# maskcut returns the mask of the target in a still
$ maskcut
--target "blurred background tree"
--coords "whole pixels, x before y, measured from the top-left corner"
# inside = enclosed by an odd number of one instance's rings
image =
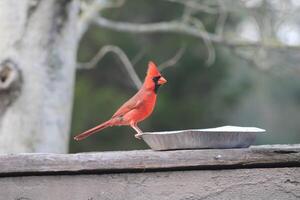
[[[162,72],[168,80],[168,84],[161,88],[156,108],[152,116],[140,125],[144,131],[204,128],[226,125],[255,126],[267,129],[268,133],[259,137],[256,144],[273,143],[299,143],[300,96],[299,69],[300,32],[299,28],[300,18],[299,13],[300,4],[297,0],[164,0],[24,0],[2,0],[0,4],[0,99],[0,153],[23,152],[70,152],[132,149],[147,148],[143,142],[134,138],[132,129],[125,127],[118,127],[107,129],[79,143],[72,140],[72,136],[96,125],[110,117],[119,106],[137,91],[141,80],[145,75],[148,61],[153,60],[163,68]],[[73,107],[73,92],[75,87],[75,102]],[[73,110],[72,126],[70,131],[72,106]],[[76,83],[74,76],[78,70]]]
[[[129,0],[131,1],[118,1],[117,8],[106,9],[98,16],[81,41],[78,56],[80,61],[84,62],[89,60],[104,46],[108,44],[118,46],[125,52],[132,63],[139,77],[143,80],[148,60],[153,60],[160,64],[179,54],[180,59],[171,66],[164,69],[162,73],[168,80],[168,84],[161,88],[156,108],[152,116],[141,124],[142,130],[147,131],[153,131],[215,127],[224,125],[255,126],[266,129],[268,133],[258,137],[257,144],[290,143],[300,143],[299,125],[300,115],[299,105],[300,101],[299,58],[300,42],[299,19],[297,12],[300,5],[295,1],[256,0],[232,1],[157,0],[153,1]],[[111,53],[102,57],[92,70],[83,70],[78,73],[75,91],[75,100],[72,127],[72,134],[76,134],[109,118],[120,105],[136,92],[135,86],[118,55]],[[142,141],[134,139],[132,130],[128,127],[117,127],[105,130],[79,143],[72,140],[70,148],[70,152],[89,151],[140,149],[148,148]],[[172,23],[177,23],[174,29]]]

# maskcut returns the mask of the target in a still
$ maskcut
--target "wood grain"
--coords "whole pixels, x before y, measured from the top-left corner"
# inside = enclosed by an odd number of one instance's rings
[[[18,154],[0,155],[0,176],[4,177],[7,176],[60,174],[85,174],[108,173],[131,172],[166,171],[166,170],[217,169],[234,169],[245,168],[268,167],[300,167],[300,145],[286,145],[280,146],[256,146],[244,149],[218,149],[196,150],[160,151],[145,150],[131,151],[123,151],[90,153],[68,154],[32,154],[28,153],[22,154]]]

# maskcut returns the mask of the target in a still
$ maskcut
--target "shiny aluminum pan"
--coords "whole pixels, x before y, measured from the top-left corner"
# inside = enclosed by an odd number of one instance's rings
[[[246,148],[253,144],[256,138],[257,133],[262,133],[266,131],[260,128],[252,127],[225,126],[224,126],[223,127],[204,129],[198,129],[184,130],[174,131],[152,132],[148,132],[142,133],[142,139],[154,150],[161,150],[184,149],[188,149],[227,148]]]

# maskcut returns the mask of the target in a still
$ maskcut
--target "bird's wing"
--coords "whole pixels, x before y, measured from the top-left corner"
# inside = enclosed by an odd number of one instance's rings
[[[130,111],[137,108],[141,105],[142,105],[142,101],[138,96],[134,96],[130,99],[119,108],[112,117],[112,118],[119,117],[124,115]]]

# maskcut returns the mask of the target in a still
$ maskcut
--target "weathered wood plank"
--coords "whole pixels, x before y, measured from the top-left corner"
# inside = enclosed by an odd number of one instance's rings
[[[293,200],[300,199],[300,168],[256,168],[254,169],[216,170],[200,170],[161,172],[137,173],[105,174],[67,176],[69,175],[43,176],[11,177],[0,178],[0,199],[6,200],[10,199],[21,200],[54,200],[58,199],[69,200],[171,200],[265,200]]]
[[[138,172],[151,171],[159,171],[177,169],[216,169],[239,168],[268,167],[300,167],[300,145],[289,145],[287,146],[262,146],[261,148],[258,146],[247,149],[221,149],[166,151],[160,152],[149,150],[134,151],[112,152],[91,153],[69,154],[20,154],[0,155],[0,176],[24,175],[41,174],[73,174],[96,173]]]

